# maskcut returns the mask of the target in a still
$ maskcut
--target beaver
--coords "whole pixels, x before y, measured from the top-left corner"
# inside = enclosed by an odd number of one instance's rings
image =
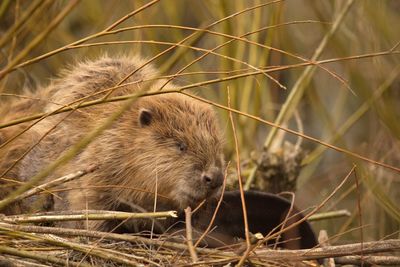
[[[202,231],[206,229],[220,195],[225,165],[222,150],[223,139],[214,112],[210,106],[182,94],[166,92],[138,98],[114,123],[71,160],[59,168],[45,179],[50,180],[81,170],[95,169],[89,173],[75,181],[66,182],[56,196],[47,194],[44,199],[34,196],[9,206],[0,212],[11,214],[32,212],[33,201],[40,203],[36,210],[110,210],[136,212],[151,211],[176,210],[180,213],[178,219],[159,220],[152,229],[152,220],[128,220],[122,224],[118,221],[63,222],[59,226],[82,228],[101,231],[136,232],[153,229],[157,233],[164,233],[171,225],[176,226],[167,234],[185,227],[178,225],[183,217],[183,210],[188,206],[194,208],[206,198],[206,204],[193,217],[193,228]],[[48,86],[10,104],[0,110],[2,122],[41,112],[50,112],[81,100],[87,101],[142,92],[157,92],[166,81],[157,79],[158,73],[152,66],[141,67],[146,61],[138,57],[111,57],[105,56],[96,60],[83,62],[65,71]],[[24,156],[19,163],[7,172],[6,178],[27,181],[85,136],[90,131],[98,127],[125,103],[120,101],[103,103],[48,117],[39,122],[16,140],[0,149],[0,170],[3,175],[19,157]],[[275,196],[252,192],[245,192],[251,231],[266,234],[283,221],[290,206],[288,202]],[[226,192],[221,207],[214,223],[216,229],[212,234],[221,241],[214,244],[207,242],[208,247],[236,243],[235,237],[244,238],[240,196],[238,192]],[[284,248],[303,248],[315,245],[315,238],[309,225],[304,221],[299,227],[283,236]],[[29,124],[25,123],[0,130],[0,143],[8,140]],[[111,91],[106,89],[112,88],[131,73],[124,86]],[[0,189],[0,198],[4,198],[14,187],[8,190]],[[300,214],[286,224],[290,224],[302,219]],[[167,88],[175,88],[170,83]]]
[[[156,210],[182,210],[188,206],[195,207],[205,199],[215,198],[219,195],[223,179],[224,160],[222,153],[222,139],[215,114],[210,106],[187,96],[177,93],[166,93],[138,98],[114,123],[69,162],[52,173],[47,179],[50,180],[76,171],[95,167],[94,171],[77,180],[64,185],[65,189],[71,189],[59,194],[61,198],[54,198],[46,203],[54,203],[50,210],[79,210],[90,209],[99,210],[154,211],[155,192],[158,192]],[[44,112],[49,112],[83,98],[90,100],[101,99],[108,93],[106,89],[113,87],[129,74],[134,73],[126,81],[127,85],[112,91],[109,97],[125,95],[143,91],[156,92],[165,81],[156,79],[159,75],[151,65],[140,68],[146,62],[138,57],[114,57],[104,56],[96,60],[83,62],[65,71],[46,88],[42,90],[38,90],[32,98],[45,98]],[[62,114],[51,116],[40,122],[26,133],[25,139],[35,140],[39,137],[46,135],[24,158],[18,166],[18,179],[26,181],[52,162],[89,132],[103,123],[106,119],[123,105],[123,101],[96,105],[77,110],[68,115]],[[91,221],[88,228],[95,230],[108,231],[115,227],[115,222]],[[84,227],[76,222],[72,227]],[[169,90],[175,86],[170,83]]]

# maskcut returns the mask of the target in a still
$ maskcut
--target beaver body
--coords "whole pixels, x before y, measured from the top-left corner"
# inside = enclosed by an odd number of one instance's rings
[[[49,196],[54,203],[50,209],[59,210],[79,210],[90,209],[105,210],[154,211],[155,191],[159,194],[156,204],[156,210],[182,210],[188,206],[196,207],[202,200],[218,196],[223,179],[222,169],[224,164],[222,154],[221,139],[215,115],[209,106],[179,93],[168,93],[139,98],[107,129],[73,159],[59,168],[47,178],[49,180],[74,172],[94,167],[95,170],[76,181],[65,184],[63,193],[59,193],[57,197]],[[54,81],[46,88],[37,92],[33,98],[44,98],[43,112],[49,112],[85,98],[85,101],[100,99],[108,93],[108,89],[114,86],[128,75],[134,72],[126,81],[127,85],[112,91],[109,97],[159,90],[164,81],[156,79],[158,74],[151,66],[140,68],[144,63],[143,59],[122,57],[116,58],[104,57],[98,60],[81,63],[70,70],[64,72],[60,78]],[[21,181],[26,181],[56,159],[65,151],[82,139],[88,132],[98,127],[123,105],[123,101],[100,104],[49,117],[39,123],[21,137],[32,143],[46,135],[24,158],[13,172]],[[89,228],[99,230],[110,230],[105,222],[90,222]],[[15,150],[16,145],[10,144],[8,150],[20,156],[21,152]],[[18,114],[24,113],[22,109]]]

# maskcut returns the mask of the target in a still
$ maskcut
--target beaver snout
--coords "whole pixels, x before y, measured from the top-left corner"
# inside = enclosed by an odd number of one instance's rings
[[[209,168],[211,169],[207,171],[202,174],[202,180],[205,185],[210,189],[215,189],[221,187],[223,183],[224,177],[223,173],[222,172],[219,168]]]

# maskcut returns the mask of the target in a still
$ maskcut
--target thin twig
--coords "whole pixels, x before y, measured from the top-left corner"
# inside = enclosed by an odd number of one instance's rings
[[[240,160],[239,147],[238,140],[236,135],[236,131],[235,124],[233,118],[232,112],[229,112],[229,117],[231,124],[234,139],[236,158],[236,166],[237,176],[239,187],[241,200],[242,204],[242,208],[244,221],[244,226],[246,241],[247,248],[245,252],[239,262],[237,266],[242,266],[248,255],[250,251],[251,247],[250,235],[249,230],[247,214],[247,211],[245,201],[244,192],[242,182],[241,173]],[[228,97],[228,105],[229,109],[231,107],[230,103],[230,99],[229,88],[227,89]]]
[[[71,174],[66,175],[51,181],[38,186],[19,195],[15,198],[15,201],[19,201],[25,198],[27,198],[42,191],[45,191],[51,188],[59,185],[79,178],[91,172],[96,168],[94,167],[93,167],[86,170],[79,171]]]
[[[198,261],[198,257],[195,249],[193,244],[193,240],[191,218],[192,214],[191,209],[192,208],[188,207],[184,210],[185,214],[186,233],[186,240],[189,252],[192,259],[192,262],[196,262]]]

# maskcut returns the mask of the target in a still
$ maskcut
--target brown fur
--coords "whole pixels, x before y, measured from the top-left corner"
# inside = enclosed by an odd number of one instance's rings
[[[72,160],[54,172],[48,180],[94,166],[98,167],[95,171],[65,186],[80,189],[67,191],[61,195],[62,201],[55,199],[54,210],[77,210],[86,209],[127,210],[131,211],[144,210],[153,211],[156,179],[158,183],[157,191],[162,197],[157,198],[157,210],[183,209],[188,206],[195,207],[203,199],[217,196],[222,182],[222,174],[223,162],[221,149],[221,140],[214,113],[209,106],[193,99],[176,93],[172,93],[140,98],[115,122]],[[43,111],[51,111],[58,107],[113,86],[128,74],[145,62],[139,58],[116,58],[104,57],[96,61],[81,63],[74,68],[65,72],[47,88],[38,92],[35,97],[46,97],[48,102],[44,107]],[[74,112],[46,136],[24,159],[18,168],[18,179],[27,180],[58,157],[63,152],[82,138],[91,130],[99,126],[114,112],[121,106],[122,102],[114,102],[84,108]],[[130,94],[142,89],[150,91],[158,90],[163,81],[152,81],[142,82],[142,80],[157,77],[157,73],[153,68],[145,66],[126,81],[132,84],[116,90],[111,96]],[[67,115],[65,113],[50,117],[39,123],[25,135],[29,139],[37,140],[38,136],[42,136]],[[111,227],[103,223],[94,222],[89,226],[94,229],[107,230]],[[91,96],[90,100],[101,98],[105,93],[95,96]],[[105,186],[101,188],[92,186]]]
[[[32,145],[34,132],[22,133],[29,123],[24,123],[0,129],[0,184],[1,188],[0,193],[0,199],[4,198],[10,193],[14,191],[21,181],[19,178],[18,168],[12,166],[18,166],[18,163],[25,153]],[[27,116],[27,114],[32,114],[42,111],[39,107],[43,106],[43,102],[29,98],[15,98],[9,101],[3,100],[0,103],[0,124],[21,118]],[[17,202],[7,206],[2,212],[8,214],[14,214],[26,211],[28,206],[21,202]],[[15,137],[19,134],[19,137]]]

